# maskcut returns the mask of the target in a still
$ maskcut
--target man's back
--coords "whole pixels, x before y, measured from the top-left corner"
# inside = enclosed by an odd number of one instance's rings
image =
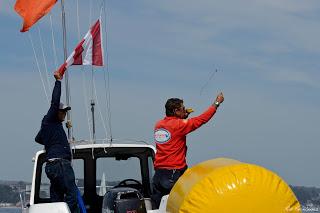
[[[158,121],[155,127],[155,132],[156,150],[157,148],[156,156],[154,164],[155,168],[180,169],[186,167],[186,162],[185,157],[187,149],[186,144],[186,135],[179,131],[180,123],[184,120],[174,117],[166,117],[162,120]]]
[[[177,98],[172,98],[168,99],[165,105],[166,111],[166,117],[155,124],[154,137],[157,150],[154,163],[155,171],[153,178],[153,193],[152,198],[154,207],[158,209],[162,196],[169,194],[171,189],[179,178],[187,170],[186,155],[187,151],[186,140],[186,135],[195,130],[210,120],[215,113],[218,106],[224,100],[222,92],[220,93],[213,104],[203,113],[199,116],[187,119],[188,115],[192,112],[186,110],[182,100]]]
[[[187,152],[186,139],[186,135],[191,132],[195,130],[210,120],[215,113],[217,108],[210,106],[205,112],[198,116],[188,119],[183,119],[176,117],[172,116],[168,116],[161,120],[156,123],[155,128],[154,136],[157,150],[156,155],[154,166],[155,168],[178,169],[183,168],[187,166],[185,157]]]
[[[44,116],[41,126],[41,136],[43,139],[44,144],[46,152],[46,159],[57,158],[71,159],[71,155],[70,148],[66,134],[63,128],[63,126],[61,122],[49,122],[51,123],[46,122],[46,116]]]
[[[62,123],[57,116],[59,109],[61,93],[61,82],[56,80],[52,95],[52,99],[50,108],[47,113],[42,120],[41,124],[41,128],[35,139],[35,141],[45,146],[46,154],[46,160],[50,159],[57,158],[71,159],[71,153],[70,148],[66,134],[63,128]]]

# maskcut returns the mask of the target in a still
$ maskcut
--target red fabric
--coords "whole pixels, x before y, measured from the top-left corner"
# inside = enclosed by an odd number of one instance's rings
[[[59,72],[61,76],[63,76],[68,67],[72,65],[81,65],[86,64],[84,65],[89,65],[103,66],[102,42],[100,27],[100,20],[97,20],[94,25],[90,28],[90,30],[86,35],[76,47],[75,49],[64,63],[64,64],[61,65],[57,71]],[[89,55],[90,57],[92,53],[92,58],[89,61],[86,57]],[[88,48],[92,43],[92,49]],[[90,50],[91,54],[86,54],[88,50],[89,52]],[[84,59],[87,59],[86,62]]]
[[[82,40],[77,46],[74,51],[74,57],[73,55],[74,63],[73,61],[72,65],[82,65],[83,63],[82,56],[83,50],[84,52],[83,44],[85,41],[83,38]]]
[[[67,63],[65,61],[65,63],[61,65],[57,71],[60,73],[60,74],[62,78],[66,70]]]
[[[102,51],[102,45],[101,36],[100,29],[101,31],[100,24],[100,20],[98,20],[91,29],[91,33],[93,41],[92,52],[92,64],[98,66],[103,66]]]
[[[182,119],[174,117],[166,117],[156,123],[155,128],[155,139],[157,152],[156,153],[154,165],[155,168],[174,169],[180,169],[186,167],[186,155],[187,151],[186,140],[186,135],[191,132],[195,130],[210,120],[216,112],[216,107],[210,106],[205,112],[198,116],[188,119]]]
[[[40,19],[48,13],[49,13],[51,9],[55,4],[57,0],[17,0],[15,5],[14,8],[15,10],[23,19],[24,20],[22,29],[19,31],[23,32],[27,31]]]

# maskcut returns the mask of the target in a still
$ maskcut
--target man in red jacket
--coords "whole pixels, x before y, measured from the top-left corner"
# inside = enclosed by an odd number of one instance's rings
[[[188,119],[187,118],[190,113],[185,108],[183,104],[183,100],[176,98],[172,98],[168,99],[165,106],[166,112],[166,117],[155,124],[154,137],[157,151],[156,153],[154,165],[155,169],[155,174],[153,178],[153,192],[152,199],[154,202],[154,207],[158,209],[162,196],[169,194],[174,184],[187,168],[186,157],[187,150],[186,141],[186,135],[206,123],[212,118],[220,104],[224,101],[224,97],[222,93],[219,93],[214,102],[205,112],[198,116]]]

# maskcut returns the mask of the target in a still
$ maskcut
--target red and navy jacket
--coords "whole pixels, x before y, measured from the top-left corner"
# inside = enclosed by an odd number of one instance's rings
[[[156,153],[154,165],[155,169],[181,169],[187,166],[186,159],[187,148],[186,143],[186,135],[191,132],[195,130],[201,126],[206,123],[212,118],[216,111],[216,107],[210,106],[205,112],[198,116],[188,119],[182,119],[175,117],[168,116],[161,120],[156,123],[154,131],[154,137],[156,145],[157,152]]]

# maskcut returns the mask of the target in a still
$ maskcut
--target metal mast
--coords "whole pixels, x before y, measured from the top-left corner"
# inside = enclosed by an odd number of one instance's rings
[[[94,74],[93,67],[91,64],[91,78],[92,76],[91,82],[91,86],[92,92],[91,90],[92,94],[91,105],[92,121],[92,136],[93,142],[94,144],[96,140],[95,131],[95,115],[94,110],[95,106],[94,93]]]
[[[64,0],[61,0],[62,21],[63,39],[64,58],[64,61],[68,60],[67,59],[67,45],[66,30],[65,13],[64,4]],[[70,105],[70,94],[69,79],[68,72],[65,72],[65,80],[66,98],[66,103],[69,107]],[[71,129],[72,128],[68,127],[68,138],[70,142],[72,136],[71,133]],[[71,122],[71,115],[69,110],[67,113],[67,122]]]

